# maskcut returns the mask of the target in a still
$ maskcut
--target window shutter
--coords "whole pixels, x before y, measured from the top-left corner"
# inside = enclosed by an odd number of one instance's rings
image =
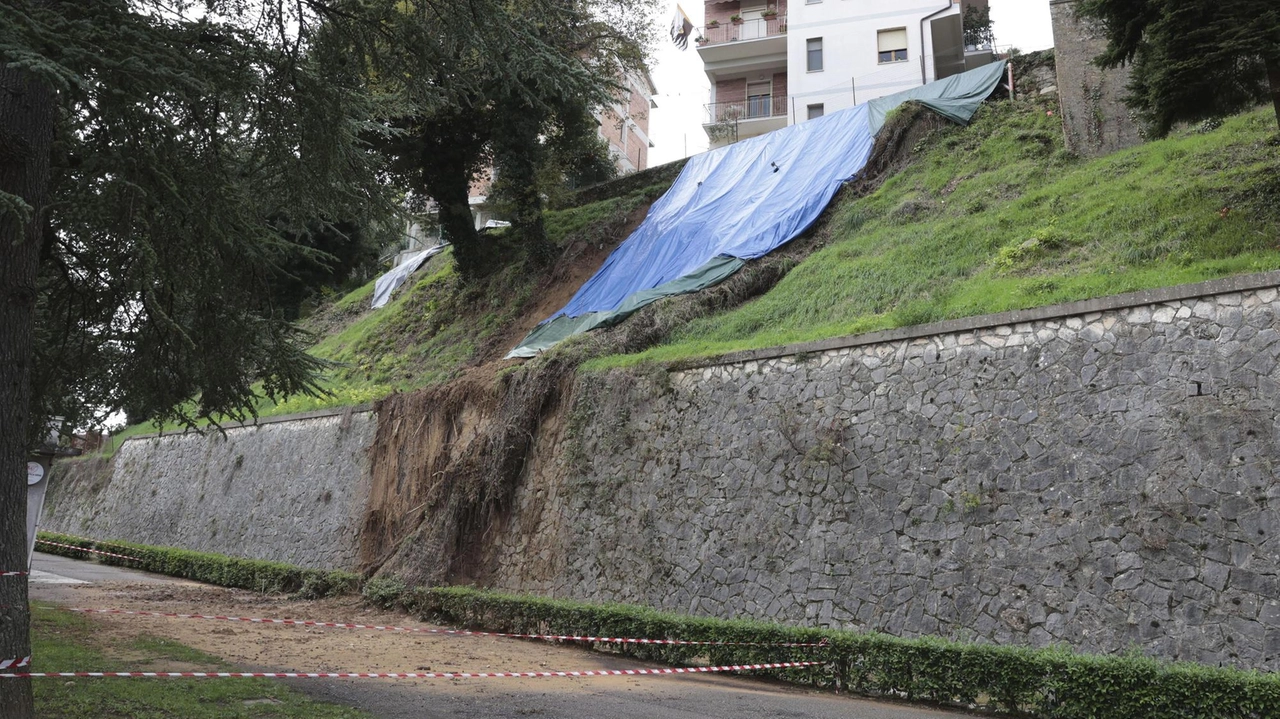
[[[906,29],[889,30],[879,31],[878,36],[878,52],[885,52],[907,49],[908,45],[908,38]]]

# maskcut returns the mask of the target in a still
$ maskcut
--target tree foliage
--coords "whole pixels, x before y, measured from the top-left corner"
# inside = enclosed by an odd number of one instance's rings
[[[143,417],[183,421],[251,413],[255,396],[319,391],[312,377],[322,366],[304,352],[305,339],[294,326],[302,281],[358,260],[359,238],[390,222],[400,191],[387,178],[438,200],[445,229],[472,228],[466,194],[471,178],[494,160],[513,185],[520,227],[539,239],[544,139],[578,128],[585,108],[604,102],[620,69],[642,62],[645,15],[637,2],[584,4],[543,1],[413,3],[353,0],[156,2],[6,2],[1,9],[0,60],[35,74],[59,90],[60,108],[52,160],[51,210],[43,218],[35,388],[39,414],[81,419],[86,412],[128,405]],[[460,243],[457,260],[468,268],[489,260],[474,243]],[[394,152],[391,176],[375,147]],[[18,211],[24,204],[0,188],[0,196]]]
[[[1097,21],[1107,40],[1107,48],[1097,60],[1104,68],[1130,64],[1132,72],[1127,102],[1142,116],[1155,136],[1165,136],[1176,123],[1220,117],[1272,99],[1280,122],[1280,6],[1268,0],[1082,0],[1077,7],[1081,17]]]
[[[399,118],[396,125],[407,132],[390,136],[378,146],[391,157],[399,182],[436,202],[444,235],[454,244],[455,257],[464,278],[482,276],[506,260],[502,249],[474,230],[467,201],[469,186],[491,169],[496,178],[492,191],[512,221],[516,243],[531,258],[547,260],[551,253],[541,222],[544,195],[553,192],[551,167],[565,170],[558,180],[600,177],[608,152],[596,139],[593,112],[624,94],[626,75],[643,67],[646,48],[653,36],[648,21],[651,0],[590,0],[568,3],[523,0],[502,6],[514,23],[527,27],[538,43],[559,54],[562,67],[528,65],[519,60],[519,48],[505,44],[495,52],[486,51],[484,35],[456,48],[450,66],[440,71],[449,77],[464,76],[469,80],[437,105],[417,108],[411,116]],[[428,156],[439,160],[429,166],[421,160]]]
[[[129,403],[151,418],[186,420],[217,414],[239,417],[250,410],[258,387],[269,396],[317,390],[313,375],[320,365],[306,354],[273,291],[273,282],[301,259],[318,257],[304,239],[337,229],[338,218],[361,225],[387,215],[391,195],[375,181],[378,159],[362,147],[360,137],[375,125],[379,109],[354,66],[325,57],[324,45],[300,36],[285,44],[230,23],[138,12],[132,2],[109,0],[103,2],[5,6],[2,56],[57,88],[59,97],[48,212],[38,218],[43,238],[38,298],[34,418],[49,414],[77,417],[88,407],[109,408]]]
[[[993,25],[989,7],[980,7],[971,5],[966,7],[963,16],[963,41],[966,47],[993,46],[995,41]]]
[[[303,351],[306,338],[292,323],[280,279],[297,276],[300,266],[337,258],[327,240],[354,237],[353,229],[387,226],[403,197],[372,141],[401,131],[389,118],[466,122],[497,96],[515,106],[546,108],[549,100],[589,93],[620,52],[592,52],[636,35],[609,14],[628,16],[636,0],[584,4],[534,0],[0,0],[0,569],[14,569],[25,562],[23,459],[34,428],[56,413],[80,422],[99,409],[126,407],[138,415],[193,424],[201,418],[245,418],[258,398],[318,392],[321,363]],[[0,582],[0,604],[11,607],[0,624],[0,660],[27,652],[25,584]],[[0,681],[0,715],[23,718],[31,715],[29,684]],[[431,166],[448,148],[441,143],[417,153],[421,166]]]

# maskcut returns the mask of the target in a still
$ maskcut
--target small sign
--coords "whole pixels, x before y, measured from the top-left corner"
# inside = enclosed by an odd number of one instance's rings
[[[43,467],[40,463],[33,461],[29,461],[27,467],[27,481],[29,486],[38,484],[43,479],[45,471]]]

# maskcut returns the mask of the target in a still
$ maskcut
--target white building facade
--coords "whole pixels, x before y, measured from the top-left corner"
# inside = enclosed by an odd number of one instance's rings
[[[963,14],[969,6],[985,12],[988,0],[706,0],[706,21],[696,41],[711,85],[711,97],[703,123],[714,148],[941,79],[993,61],[991,47],[964,47]]]

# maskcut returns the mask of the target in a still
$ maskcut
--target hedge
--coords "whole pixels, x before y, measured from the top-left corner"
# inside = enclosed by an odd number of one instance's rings
[[[395,578],[373,578],[362,587],[365,599],[384,608],[401,608],[423,618],[457,626],[501,632],[660,638],[700,641],[826,643],[821,649],[749,646],[621,645],[616,652],[670,665],[759,663],[818,660],[821,666],[760,672],[785,681],[871,696],[890,697],[1055,719],[1280,719],[1280,675],[1131,656],[1081,655],[1061,648],[1041,649],[956,642],[937,638],[903,639],[878,633],[794,627],[758,622],[677,615],[625,604],[592,604],[504,594],[461,587],[408,588]],[[236,588],[297,593],[309,597],[348,593],[361,586],[358,575],[305,569],[284,564],[124,542],[94,542],[41,531],[40,539],[134,556],[137,562],[41,544],[41,550]]]
[[[877,633],[790,627],[764,623],[684,616],[619,604],[598,605],[495,593],[466,588],[406,588],[394,580],[372,579],[365,585],[365,597],[385,607],[399,606],[423,618],[458,626],[516,633],[576,634],[720,641],[830,643],[822,649],[718,646],[624,645],[619,651],[632,656],[673,665],[707,662],[718,664],[821,660],[820,666],[767,672],[777,679],[871,696],[889,697],[1058,719],[1261,719],[1280,717],[1280,676],[1135,656],[1086,655],[1062,649],[1042,649],[955,642],[937,638],[903,639]]]
[[[38,543],[37,548],[43,552],[79,559],[92,559],[101,563],[137,569],[222,586],[265,592],[295,593],[307,599],[356,592],[360,585],[360,576],[347,572],[306,569],[278,562],[236,558],[217,554],[115,541],[94,541],[41,531],[37,538],[61,544],[129,556],[139,560],[124,559]]]

